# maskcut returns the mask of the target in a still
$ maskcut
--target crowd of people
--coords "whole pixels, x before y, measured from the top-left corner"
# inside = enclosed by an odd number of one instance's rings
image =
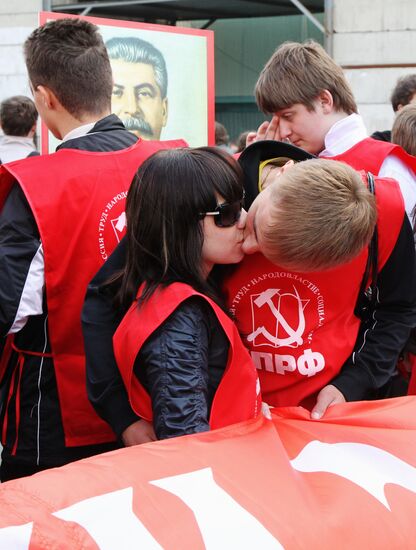
[[[2,460],[0,470],[3,482],[113,449],[222,427],[259,416],[267,406],[304,406],[313,420],[320,420],[330,406],[344,402],[406,395],[412,373],[411,334],[416,324],[416,286],[415,247],[412,223],[416,201],[414,117],[413,94],[395,100],[398,112],[389,142],[369,138],[342,70],[317,43],[285,43],[276,50],[260,74],[255,91],[258,107],[272,118],[246,137],[233,157],[225,127],[216,124],[217,147],[189,148],[184,141],[157,141],[167,116],[166,92],[156,97],[166,114],[147,131],[136,104],[135,121],[125,120],[131,132],[111,109],[113,79],[109,57],[119,61],[121,75],[128,63],[118,50],[138,44],[104,43],[97,27],[82,19],[53,20],[35,30],[24,43],[24,55],[34,102],[18,96],[2,103],[0,121],[5,137],[0,148],[0,306],[1,347],[0,382]],[[37,112],[54,136],[62,141],[55,153],[33,157]]]

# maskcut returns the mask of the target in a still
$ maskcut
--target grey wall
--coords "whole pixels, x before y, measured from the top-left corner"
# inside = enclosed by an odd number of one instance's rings
[[[400,76],[411,73],[416,73],[416,0],[333,0],[333,17],[334,25],[333,56],[336,61],[343,66],[347,77],[352,86],[361,113],[370,133],[376,130],[385,130],[391,128],[394,117],[390,102],[390,94]]]

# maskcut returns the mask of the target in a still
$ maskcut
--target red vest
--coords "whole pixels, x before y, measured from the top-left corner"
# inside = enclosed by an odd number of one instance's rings
[[[291,272],[272,264],[261,255],[247,256],[225,283],[228,304],[237,321],[238,328],[258,370],[263,400],[272,406],[294,406],[300,404],[307,406],[312,402],[312,397],[338,374],[345,360],[350,356],[356,340],[360,322],[354,313],[360,286],[364,274],[368,248],[348,264],[324,272],[300,273]],[[394,246],[403,222],[404,211],[403,200],[397,183],[393,180],[376,178],[376,197],[378,210],[379,270],[383,267]]]
[[[386,156],[393,155],[397,157],[416,174],[416,158],[408,154],[398,145],[391,143],[378,140],[369,137],[356,144],[348,150],[341,154],[331,157],[322,157],[331,160],[343,161],[355,169],[368,171],[377,176]]]
[[[152,420],[152,406],[150,397],[133,372],[135,360],[144,342],[168,317],[183,301],[192,296],[201,296],[211,305],[230,343],[230,347],[226,369],[213,400],[209,423],[212,430],[255,417],[259,414],[261,402],[258,378],[249,355],[241,340],[234,322],[209,298],[197,292],[188,285],[181,283],[174,283],[165,288],[157,290],[141,307],[137,307],[137,301],[134,302],[120,324],[113,338],[116,360],[126,387],[132,407],[137,414],[148,421]]]
[[[73,446],[96,444],[114,440],[115,436],[111,429],[95,412],[87,398],[84,349],[80,318],[87,285],[110,254],[124,233],[125,223],[125,198],[132,179],[140,164],[158,149],[172,148],[186,145],[183,141],[157,142],[139,140],[136,144],[127,149],[109,153],[63,149],[50,155],[36,157],[3,165],[0,169],[0,209],[13,183],[17,180],[25,195],[37,223],[44,252],[46,293],[48,312],[48,329],[52,356],[55,370],[66,445]]]

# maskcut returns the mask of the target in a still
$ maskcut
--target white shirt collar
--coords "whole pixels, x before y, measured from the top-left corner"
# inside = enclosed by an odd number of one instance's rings
[[[358,114],[354,113],[336,122],[329,130],[325,137],[325,149],[318,156],[329,157],[339,155],[350,149],[352,147],[357,143],[369,136],[361,116]]]
[[[62,142],[81,137],[85,135],[93,128],[97,121],[94,121],[94,122],[82,125],[72,130],[63,137]]]

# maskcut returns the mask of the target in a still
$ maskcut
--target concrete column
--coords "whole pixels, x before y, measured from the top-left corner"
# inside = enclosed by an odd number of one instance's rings
[[[394,115],[390,102],[391,92],[400,76],[411,73],[416,73],[416,1],[409,0],[333,0],[333,58],[344,68],[347,78],[352,86],[360,111],[363,116],[369,132],[390,129],[394,119]]]
[[[42,0],[14,0],[0,2],[0,101],[12,95],[26,95],[31,96],[26,70],[23,59],[22,45],[27,37],[38,24],[38,13],[43,7]]]

